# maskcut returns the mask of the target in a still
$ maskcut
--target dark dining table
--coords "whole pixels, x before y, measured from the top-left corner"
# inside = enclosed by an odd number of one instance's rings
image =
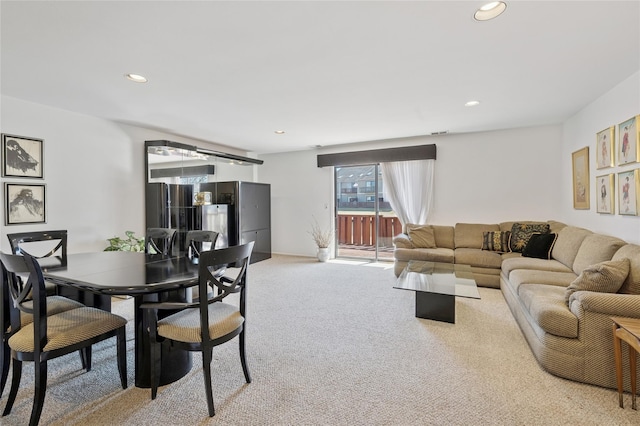
[[[147,331],[143,329],[143,311],[140,307],[142,303],[153,301],[186,301],[188,296],[187,288],[196,285],[198,281],[198,265],[193,263],[185,256],[170,256],[158,254],[153,255],[135,252],[94,252],[68,255],[65,267],[43,268],[43,275],[45,279],[54,283],[62,289],[71,288],[104,296],[132,296],[134,300],[135,354],[135,386],[145,388],[150,387],[149,370],[149,339]],[[160,381],[161,385],[170,383],[186,375],[192,366],[191,353],[163,345],[161,358],[162,362]]]

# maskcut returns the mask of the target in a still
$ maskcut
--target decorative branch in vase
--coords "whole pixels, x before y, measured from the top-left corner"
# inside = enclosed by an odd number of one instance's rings
[[[318,259],[322,262],[326,262],[329,257],[329,248],[333,239],[334,234],[332,228],[326,229],[321,227],[315,218],[309,233],[310,233],[312,237],[318,248]]]

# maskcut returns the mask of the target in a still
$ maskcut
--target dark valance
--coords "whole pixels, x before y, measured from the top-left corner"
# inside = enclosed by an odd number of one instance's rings
[[[376,164],[384,162],[406,161],[428,159],[436,159],[436,144],[430,144],[428,145],[412,146],[372,150],[359,151],[330,154],[322,154],[317,156],[317,167],[336,166],[347,166],[371,164]]]

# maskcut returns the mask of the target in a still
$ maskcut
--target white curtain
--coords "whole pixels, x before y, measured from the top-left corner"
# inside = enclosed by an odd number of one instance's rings
[[[433,187],[435,160],[431,159],[380,163],[383,180],[383,194],[404,226],[408,223],[427,224],[433,201]]]

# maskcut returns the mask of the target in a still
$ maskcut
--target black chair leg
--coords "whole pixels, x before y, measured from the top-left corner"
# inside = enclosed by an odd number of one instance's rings
[[[202,354],[203,356],[203,372],[204,380],[208,409],[209,416],[212,417],[216,414],[215,413],[212,390],[211,375],[212,348],[203,348]]]
[[[10,347],[3,341],[3,348],[0,354],[1,362],[2,366],[2,370],[0,378],[0,398],[7,383],[8,374],[10,366]]]
[[[157,390],[159,385],[160,377],[161,359],[160,355],[161,351],[161,343],[151,341],[150,348],[150,361],[149,365],[150,371],[151,397],[153,399],[155,399],[157,395]]]
[[[239,343],[240,355],[241,363],[245,378],[247,383],[251,383],[251,379],[246,359],[245,352],[245,334],[244,330],[240,333],[239,338]]]
[[[127,373],[126,350],[126,337],[125,328],[124,326],[117,330],[117,364],[120,376],[122,388],[125,389],[127,388]]]
[[[17,394],[21,378],[22,368],[22,362],[14,359],[12,362],[13,367],[12,370],[12,383],[10,391],[6,405],[2,415],[5,416],[9,414],[15,401]]]
[[[82,363],[82,366],[86,371],[87,372],[91,371],[92,363],[92,348],[93,347],[89,346],[79,350],[80,355]]]
[[[43,407],[46,392],[47,382],[47,361],[41,362],[36,361],[34,366],[35,374],[35,389],[33,405],[29,425],[32,426],[37,426],[40,418]]]

